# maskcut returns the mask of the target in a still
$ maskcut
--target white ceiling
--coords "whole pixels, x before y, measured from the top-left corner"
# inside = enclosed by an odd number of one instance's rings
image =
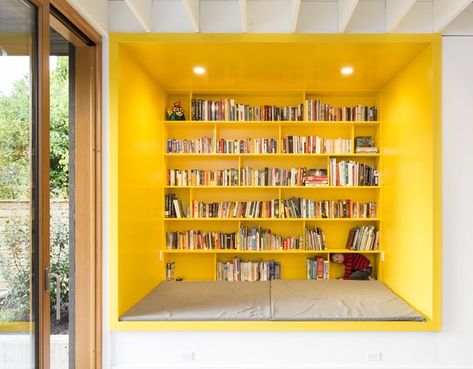
[[[472,0],[109,0],[109,26],[111,32],[213,33],[370,33],[426,33],[439,32],[450,35],[473,35],[473,9]]]

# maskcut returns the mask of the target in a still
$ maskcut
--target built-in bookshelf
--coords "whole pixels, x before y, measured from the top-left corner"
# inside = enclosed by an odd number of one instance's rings
[[[300,98],[290,96],[259,96],[252,92],[235,97],[191,91],[187,95],[180,92],[168,92],[167,105],[180,101],[189,120],[177,121],[163,120],[163,158],[165,173],[163,192],[163,242],[159,257],[176,270],[173,275],[188,279],[201,279],[233,281],[264,280],[276,277],[267,271],[277,265],[277,279],[325,279],[338,277],[341,272],[339,264],[330,268],[330,254],[363,252],[377,266],[382,248],[379,244],[381,224],[378,208],[381,204],[379,172],[381,157],[379,151],[381,124],[378,120],[377,95],[342,97],[316,98],[307,93]],[[338,101],[350,102],[345,106],[337,106]]]

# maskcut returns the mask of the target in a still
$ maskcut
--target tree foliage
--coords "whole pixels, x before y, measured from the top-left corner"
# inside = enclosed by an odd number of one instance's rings
[[[0,94],[0,199],[29,199],[31,184],[31,109],[31,92],[29,75],[26,75],[15,83],[9,96]],[[51,98],[50,105],[50,182],[51,194],[53,198],[67,198],[68,194],[69,159],[68,151],[69,147],[69,82],[68,57],[58,57],[56,68],[52,71],[50,81]]]

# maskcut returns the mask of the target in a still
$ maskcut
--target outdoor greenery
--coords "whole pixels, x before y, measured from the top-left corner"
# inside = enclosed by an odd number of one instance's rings
[[[29,75],[25,75],[22,79],[16,81],[10,95],[6,96],[0,93],[0,199],[17,200],[29,200],[30,195],[31,121],[30,97],[31,93]],[[69,143],[68,124],[68,101],[69,97],[68,90],[68,57],[58,57],[57,66],[51,73],[50,134],[50,180],[51,194],[52,198],[68,198],[68,147]]]
[[[0,94],[0,200],[17,201],[30,201],[31,193],[31,121],[31,91],[29,75],[26,75],[15,83],[9,95]],[[0,298],[0,321],[30,321],[31,231],[30,216],[21,216],[17,214],[0,225],[0,275],[8,287],[7,294]],[[52,199],[67,200],[69,195],[68,183],[69,173],[69,127],[68,123],[69,115],[69,74],[67,57],[58,57],[56,68],[51,72],[50,85],[51,92],[50,111],[50,191]],[[52,210],[50,231],[51,247],[51,272],[60,274],[62,278],[61,291],[62,319],[68,321],[66,312],[69,301],[69,216],[67,210],[60,212]],[[56,280],[51,280],[51,315],[54,323],[56,296]]]
[[[30,243],[30,226],[28,218],[22,217],[11,217],[1,230],[2,236],[1,242],[2,254],[0,261],[0,273],[10,287],[6,298],[0,301],[0,321],[28,321],[30,317],[30,283],[29,276],[31,268],[30,263],[31,256]],[[68,253],[69,237],[68,214],[64,211],[53,211],[51,218],[51,247],[50,272],[61,274],[61,318],[68,320],[66,312],[69,304],[69,262]],[[51,315],[54,324],[56,312],[56,279],[51,279]]]

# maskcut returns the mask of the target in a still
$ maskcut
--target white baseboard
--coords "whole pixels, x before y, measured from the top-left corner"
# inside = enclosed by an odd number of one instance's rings
[[[147,365],[113,365],[108,369],[471,369],[471,367],[459,367],[455,366],[450,367],[442,366],[437,367],[427,366],[401,366],[381,365],[378,361],[361,366],[346,366],[328,365],[324,364],[318,365],[314,364],[310,365],[248,365],[216,364],[204,365],[197,364],[193,365],[171,365],[173,364]]]

